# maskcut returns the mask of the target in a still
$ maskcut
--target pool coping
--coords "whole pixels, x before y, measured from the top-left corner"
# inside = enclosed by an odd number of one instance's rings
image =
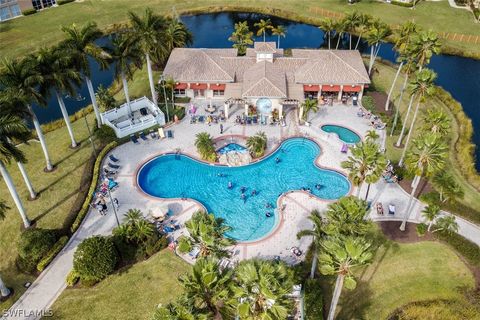
[[[206,212],[208,212],[202,203],[192,198],[165,198],[153,196],[145,192],[140,186],[138,182],[138,175],[141,169],[148,163],[156,158],[165,155],[171,155],[180,154],[188,157],[195,161],[208,165],[212,165],[224,167],[229,167],[229,166],[216,162],[212,162],[197,158],[197,156],[187,152],[162,152],[151,156],[136,167],[133,177],[133,186],[139,191],[141,195],[147,198],[162,202],[185,201],[189,201],[195,203]],[[236,241],[236,245],[245,245],[243,246],[254,245],[266,241],[275,235],[283,225],[284,221],[283,212],[280,205],[282,199],[286,196],[293,193],[303,193],[316,200],[327,203],[333,203],[339,199],[323,199],[309,192],[301,190],[288,190],[280,195],[277,199],[277,216],[276,214],[277,221],[271,231],[261,238],[250,241]],[[284,142],[290,139],[300,138],[309,140],[316,144],[319,147],[320,151],[313,161],[314,165],[321,169],[333,171],[345,177],[349,184],[349,190],[343,197],[352,195],[353,185],[349,179],[347,174],[342,171],[332,167],[324,166],[319,163],[321,157],[324,153],[324,149],[321,143],[313,138],[299,135],[293,135],[281,139],[274,145],[273,149],[261,157],[255,159],[250,163],[248,165],[254,164],[270,156],[278,150],[282,144]],[[247,137],[243,135],[230,135],[232,136]]]

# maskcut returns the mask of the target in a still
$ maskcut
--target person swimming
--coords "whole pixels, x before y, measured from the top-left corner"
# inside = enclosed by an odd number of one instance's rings
[[[225,177],[225,174],[223,173],[218,173],[217,176],[220,177]]]
[[[280,163],[280,158],[277,157],[275,160],[275,161],[277,164]]]
[[[266,208],[272,208],[272,205],[270,203],[266,203]]]
[[[233,188],[233,184],[230,180],[228,183],[228,189],[232,189]]]
[[[246,187],[244,186],[243,185],[240,189],[240,190],[242,194],[246,191]]]
[[[270,212],[266,212],[265,216],[266,214],[266,217],[272,217],[272,213]]]
[[[253,196],[257,194],[257,192],[254,188],[251,193],[252,197]]]
[[[318,191],[319,190],[322,188],[322,185],[320,184],[316,184],[315,187]]]
[[[244,203],[246,202],[246,197],[244,193],[242,193],[241,195],[241,199],[245,202]]]

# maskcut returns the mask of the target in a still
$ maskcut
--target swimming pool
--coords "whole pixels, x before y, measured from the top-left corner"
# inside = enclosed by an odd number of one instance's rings
[[[202,203],[209,211],[222,218],[233,229],[226,235],[238,241],[250,241],[257,240],[265,236],[274,229],[279,220],[277,216],[266,217],[267,212],[274,213],[279,195],[290,190],[299,190],[304,187],[311,188],[313,194],[321,198],[330,200],[337,199],[347,194],[350,189],[350,184],[346,177],[335,171],[320,168],[313,163],[320,152],[319,146],[309,139],[297,138],[285,140],[276,151],[266,158],[256,163],[238,167],[228,167],[212,165],[201,162],[184,155],[166,154],[153,159],[145,164],[140,170],[137,178],[138,184],[143,191],[150,195],[162,198],[192,198]],[[246,189],[246,199],[242,201],[240,189],[243,185]],[[229,181],[234,185],[232,189],[227,188]],[[256,190],[257,194],[252,196],[252,190]],[[267,203],[271,204],[272,208],[266,208]],[[317,184],[321,185],[320,189],[315,188]]]
[[[224,154],[232,151],[243,152],[247,152],[247,148],[243,146],[236,143],[230,143],[218,149],[217,152],[220,154]]]
[[[354,144],[360,142],[361,138],[359,138],[361,137],[351,130],[342,126],[334,125],[324,125],[320,128],[324,131],[330,133],[332,132],[337,134],[340,139],[341,140],[348,144]]]

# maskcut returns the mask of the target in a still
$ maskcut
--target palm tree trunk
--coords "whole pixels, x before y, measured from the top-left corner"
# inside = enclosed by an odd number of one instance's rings
[[[36,193],[34,190],[26,171],[22,163],[21,162],[17,162],[17,165],[26,185],[28,190],[30,194],[30,199],[32,200],[36,199],[37,194]]]
[[[336,309],[342,289],[343,289],[344,275],[339,274],[337,277],[333,295],[331,303],[327,320],[333,320],[335,316],[335,313]]]
[[[357,40],[356,47],[355,45],[355,49],[356,51],[358,47],[361,40],[362,32],[359,34],[359,36]]]
[[[70,136],[71,140],[71,145],[72,149],[77,147],[77,143],[74,136],[70,121],[69,116],[64,103],[63,99],[60,95],[56,89],[55,91],[60,108]]]
[[[331,47],[331,35],[329,31],[328,33],[328,48],[330,51]]]
[[[373,57],[374,51],[374,47],[372,44],[371,49],[371,50],[369,62],[368,72],[369,76],[371,74],[371,70],[373,66]]]
[[[396,143],[396,147],[400,147],[403,136],[405,132],[406,126],[409,116],[413,102],[414,96],[412,95],[410,99],[407,111],[403,124],[401,132],[398,139]]]
[[[0,173],[4,180],[8,188],[21,217],[25,228],[29,228],[31,224],[25,212],[24,208],[17,191],[9,174],[6,168],[2,162],[0,160]]]
[[[365,201],[367,201],[371,185],[370,182],[367,186],[366,196],[365,197]]]
[[[310,279],[314,279],[316,268],[317,270],[318,254],[317,250],[314,251],[314,256],[313,256],[311,269],[310,274]]]
[[[130,116],[132,113],[130,103],[129,93],[128,88],[128,83],[124,72],[122,70],[121,75],[121,77],[123,85],[124,92],[128,109]]]
[[[340,43],[340,41],[342,37],[342,33],[340,33],[338,38],[336,46],[336,49],[337,51]]]
[[[388,111],[389,109],[390,99],[392,94],[398,77],[400,73],[403,66],[403,61],[402,61],[398,68],[398,69],[395,76],[388,94],[385,106],[385,110]]]
[[[405,77],[404,83],[400,93],[395,114],[394,119],[392,126],[392,130],[391,131],[390,136],[393,136],[394,131],[396,127],[398,120],[400,107],[402,102],[404,92],[405,92],[408,81],[408,73]]]
[[[53,167],[50,160],[48,151],[43,133],[40,124],[36,115],[33,111],[33,110],[30,104],[27,105],[29,111],[31,115],[32,121],[34,125],[36,132],[42,148],[46,162],[46,170],[44,171],[52,171]]]
[[[8,297],[11,293],[10,289],[8,289],[0,276],[0,296],[3,298]]]
[[[405,230],[407,221],[410,215],[410,211],[411,207],[416,191],[418,185],[416,185],[412,190],[410,194],[410,196],[405,213],[400,227],[400,230],[403,231]]]
[[[412,122],[410,126],[406,142],[404,148],[403,153],[402,151],[402,156],[399,162],[399,166],[402,166],[406,153],[412,134],[416,120],[420,103],[420,98],[417,103],[412,121]]]
[[[280,35],[278,35],[277,46],[277,48],[280,48]]]
[[[352,50],[352,35],[353,34],[349,33],[349,50]]]
[[[357,188],[356,197],[359,198],[360,196],[361,186],[362,188],[363,183],[363,182],[359,184]]]
[[[102,124],[102,120],[100,114],[97,103],[93,86],[91,79],[89,77],[85,76],[85,78],[87,86],[91,100],[94,111],[97,121],[97,127],[100,128]]]
[[[427,230],[429,233],[433,224],[433,220],[429,222]]]
[[[152,95],[152,100],[155,105],[156,106],[158,107],[157,99],[155,91],[153,76],[152,68],[151,64],[151,60],[148,53],[147,52],[146,57],[147,67],[149,80],[151,93]]]

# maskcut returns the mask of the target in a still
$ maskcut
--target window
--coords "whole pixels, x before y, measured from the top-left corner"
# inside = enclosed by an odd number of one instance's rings
[[[186,93],[185,89],[174,89],[174,95],[180,96],[184,96]]]
[[[14,17],[22,15],[21,10],[18,4],[17,4],[10,6],[11,12],[13,17]]]
[[[32,0],[32,4],[35,9],[38,10],[39,10],[50,7],[56,4],[56,0]]]
[[[213,90],[213,96],[224,96],[224,90]]]
[[[0,20],[3,21],[11,18],[12,17],[11,14],[9,7],[3,7],[5,8],[0,8]]]
[[[10,19],[21,15],[22,14],[19,6],[17,5],[19,4],[14,4],[0,8],[0,21],[2,21]]]

